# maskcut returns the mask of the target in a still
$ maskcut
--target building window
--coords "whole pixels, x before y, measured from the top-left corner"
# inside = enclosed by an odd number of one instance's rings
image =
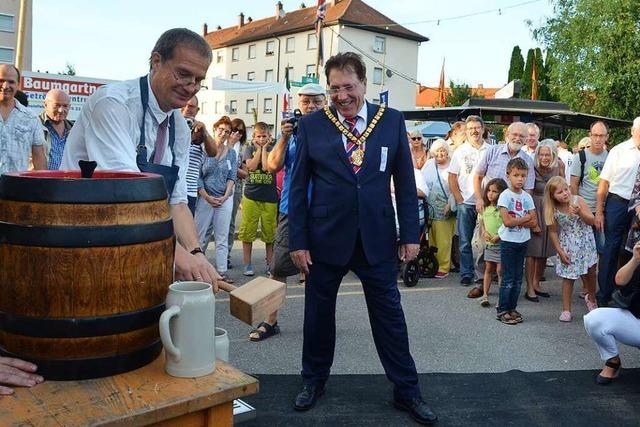
[[[254,44],[248,46],[248,58],[250,59],[254,59],[256,56],[256,45]]]
[[[231,100],[229,104],[229,113],[232,114],[237,114],[237,100]]]
[[[286,53],[291,53],[295,51],[295,38],[293,37],[288,37],[286,40]]]
[[[5,32],[14,32],[14,15],[0,14],[0,31]]]
[[[264,110],[263,108],[264,113],[272,113],[273,109],[273,99],[271,98],[265,98],[263,102],[264,102]]]
[[[0,63],[13,63],[14,61],[14,51],[12,48],[0,47]]]
[[[252,71],[247,73],[247,80],[251,81],[255,80],[255,72]]]
[[[238,74],[234,73],[235,74],[231,74],[230,79],[234,80],[238,80]]]
[[[312,34],[308,34],[307,39],[307,48],[308,50],[312,50],[317,48],[317,37],[315,33],[310,33]]]
[[[232,61],[239,61],[240,55],[240,53],[239,48],[233,48],[232,51]]]
[[[373,84],[381,85],[382,83],[383,74],[383,70],[382,68],[374,67],[373,72]]]
[[[274,80],[274,70],[270,69],[265,71],[265,81],[268,82],[273,82]]]
[[[219,114],[220,112],[220,106],[221,102],[219,101],[215,101],[214,106],[214,114]]]
[[[219,50],[216,54],[216,63],[222,63],[223,61],[223,53],[220,51]]]
[[[246,102],[246,113],[253,113],[253,111],[255,108],[255,104],[254,99],[247,99]]]
[[[374,42],[373,51],[379,53],[384,53],[385,51],[385,37],[377,36],[375,36]]]
[[[267,41],[266,44],[266,54],[267,56],[272,55],[274,54],[275,48],[275,42],[273,41]]]
[[[294,67],[286,67],[285,70],[285,74],[286,76],[288,71],[288,75],[289,81],[293,81],[294,79]]]
[[[313,77],[317,76],[315,74],[316,66],[313,64],[311,64],[306,66],[306,76],[309,77]]]

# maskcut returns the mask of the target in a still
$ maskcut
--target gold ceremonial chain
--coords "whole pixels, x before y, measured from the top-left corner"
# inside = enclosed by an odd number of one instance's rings
[[[359,167],[362,165],[364,158],[364,151],[359,147],[363,144],[374,129],[383,114],[385,109],[385,105],[381,104],[376,114],[366,129],[360,137],[357,137],[342,124],[333,114],[328,106],[324,106],[324,111],[329,119],[340,131],[346,137],[358,147],[358,148],[353,151],[350,158],[351,163]]]

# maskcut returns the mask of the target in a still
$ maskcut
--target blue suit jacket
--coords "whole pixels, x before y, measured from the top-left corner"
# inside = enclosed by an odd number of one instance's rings
[[[419,229],[415,180],[403,116],[399,111],[387,108],[377,125],[366,141],[364,162],[358,174],[354,173],[345,151],[341,133],[321,110],[301,118],[298,129],[297,150],[289,198],[289,251],[305,249],[310,250],[312,260],[334,265],[346,265],[352,256],[359,230],[367,262],[373,265],[381,262],[394,260],[397,256],[397,240],[393,206],[390,191],[390,179],[394,179],[396,200],[400,230],[400,243],[419,243]],[[367,103],[367,118],[370,123],[378,110],[378,106]],[[307,193],[308,185],[311,180],[313,184],[310,202]]]

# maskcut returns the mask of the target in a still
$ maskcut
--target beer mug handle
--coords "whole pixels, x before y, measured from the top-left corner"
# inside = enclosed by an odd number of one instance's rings
[[[174,305],[164,311],[160,317],[159,326],[160,337],[166,352],[170,354],[178,363],[181,358],[181,352],[173,343],[170,332],[169,323],[171,318],[180,314],[180,307],[175,305]]]

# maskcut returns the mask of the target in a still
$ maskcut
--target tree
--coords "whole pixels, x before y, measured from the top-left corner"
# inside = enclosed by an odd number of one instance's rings
[[[552,50],[548,49],[546,53],[544,64],[544,78],[541,82],[541,92],[545,97],[540,99],[552,101],[558,101],[555,92],[554,84],[551,79],[552,70],[554,66],[555,59]]]
[[[65,70],[58,73],[60,74],[65,75],[75,76],[76,74],[75,66],[72,64],[68,62],[65,65]]]
[[[522,98],[531,99],[532,81],[532,76],[534,56],[534,49],[529,49],[527,54],[527,58],[523,73],[521,79],[521,93],[520,97]]]
[[[522,76],[524,68],[524,60],[521,51],[520,46],[514,46],[512,51],[509,70],[507,83],[515,79],[520,79]]]
[[[461,105],[468,99],[472,97],[476,96],[476,94],[468,84],[464,83],[457,84],[452,80],[450,80],[449,85],[449,89],[447,92],[445,102],[445,106],[457,106]]]
[[[534,30],[534,37],[549,51],[553,52],[551,59],[554,65],[549,68],[550,85],[558,99],[578,111],[630,120],[637,116],[640,109],[640,62],[637,57],[640,50],[640,8],[637,0],[554,0],[554,15],[546,20],[540,27]]]

